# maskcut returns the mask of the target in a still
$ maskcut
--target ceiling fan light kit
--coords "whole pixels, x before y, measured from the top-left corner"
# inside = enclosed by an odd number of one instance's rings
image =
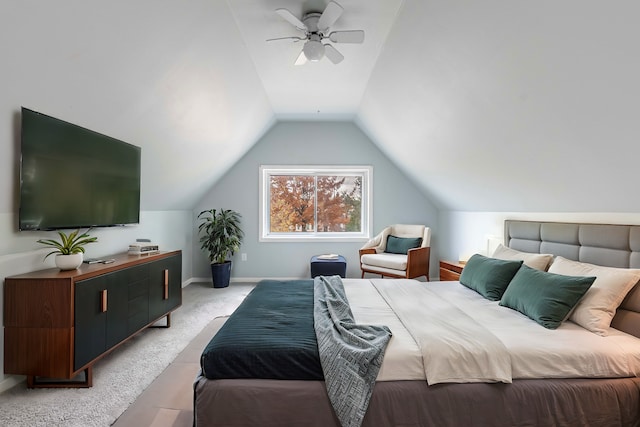
[[[300,65],[304,64],[308,61],[313,62],[317,62],[326,56],[329,60],[335,64],[339,63],[345,58],[342,54],[330,44],[322,42],[326,39],[334,43],[363,43],[364,39],[364,31],[360,30],[355,30],[335,31],[329,32],[330,27],[336,22],[343,12],[343,8],[337,2],[330,1],[322,13],[314,12],[307,13],[300,19],[293,15],[289,10],[281,8],[276,10],[276,13],[291,24],[297,29],[305,33],[305,37],[286,37],[266,40],[268,41],[288,39],[292,39],[295,41],[305,41],[304,45],[294,65]]]
[[[319,37],[314,34],[314,38],[308,40],[305,44],[303,48],[304,54],[309,61],[316,62],[322,59],[325,54],[325,46],[321,42]]]

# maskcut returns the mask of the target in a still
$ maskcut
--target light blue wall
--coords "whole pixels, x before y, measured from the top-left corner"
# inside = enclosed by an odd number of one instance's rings
[[[212,208],[234,209],[243,215],[243,228],[246,235],[240,253],[247,253],[247,261],[241,261],[240,254],[235,254],[231,279],[272,277],[285,278],[309,277],[309,260],[312,255],[324,253],[339,253],[347,257],[347,277],[360,277],[357,252],[364,242],[337,243],[333,242],[259,242],[259,166],[267,165],[373,165],[373,234],[389,224],[400,223],[411,223],[424,224],[432,228],[432,275],[437,276],[437,247],[440,236],[438,230],[438,212],[432,204],[374,144],[356,125],[350,122],[295,122],[278,122],[253,147],[211,190],[196,206],[194,217],[202,210]],[[199,249],[197,238],[194,236],[194,277],[210,278],[208,259]]]

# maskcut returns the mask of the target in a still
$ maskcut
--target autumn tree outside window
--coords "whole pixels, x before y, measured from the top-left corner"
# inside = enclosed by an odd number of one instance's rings
[[[311,167],[262,166],[260,175],[261,183],[261,240],[297,241],[302,240],[362,240],[370,237],[370,196],[372,176],[372,168],[368,166],[348,167],[335,167],[331,166]]]

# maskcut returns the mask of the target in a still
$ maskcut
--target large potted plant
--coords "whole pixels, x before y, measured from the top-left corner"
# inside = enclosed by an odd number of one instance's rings
[[[88,233],[90,229],[80,235],[80,230],[75,230],[68,235],[62,231],[58,231],[59,240],[49,239],[41,239],[36,242],[47,246],[55,248],[44,257],[45,261],[51,254],[56,254],[55,262],[57,267],[62,270],[72,270],[78,268],[82,263],[85,250],[84,245],[98,241],[96,237],[90,237]]]
[[[197,218],[202,221],[199,226],[201,249],[207,253],[211,262],[211,270],[214,288],[219,288],[228,287],[230,280],[232,261],[229,259],[239,250],[244,234],[240,226],[241,215],[237,211],[221,209],[219,210],[213,209],[201,211]]]

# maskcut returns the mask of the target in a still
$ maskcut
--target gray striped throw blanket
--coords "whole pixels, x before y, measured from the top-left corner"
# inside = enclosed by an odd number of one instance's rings
[[[319,276],[314,279],[314,326],[317,338],[320,359],[324,375],[328,395],[335,412],[343,427],[359,427],[365,415],[383,358],[386,347],[391,337],[391,332],[386,326],[364,325],[356,324],[345,294],[343,284],[339,276]]]

